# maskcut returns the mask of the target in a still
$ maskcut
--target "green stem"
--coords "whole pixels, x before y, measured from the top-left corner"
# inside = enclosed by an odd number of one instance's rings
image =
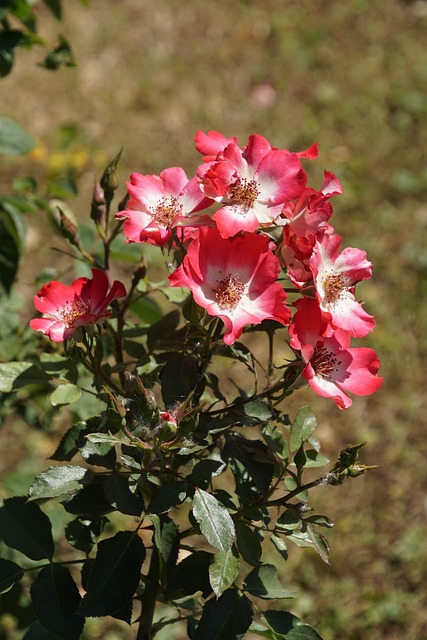
[[[153,547],[149,571],[148,570],[147,580],[141,603],[142,608],[140,624],[136,640],[152,640],[152,632],[153,622],[159,586],[160,568],[158,551],[155,545]]]

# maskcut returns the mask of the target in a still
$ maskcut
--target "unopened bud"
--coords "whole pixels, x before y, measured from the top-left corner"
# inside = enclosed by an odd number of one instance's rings
[[[65,213],[60,209],[58,208],[60,216],[60,230],[63,237],[67,240],[74,246],[80,249],[80,241],[78,235],[78,228],[71,219],[67,217]]]
[[[96,182],[94,188],[93,192],[93,196],[91,206],[91,212],[90,216],[92,220],[96,223],[103,223],[105,218],[106,210],[106,203],[104,191],[99,182]]]
[[[145,278],[147,270],[147,269],[144,257],[141,260],[135,268],[133,272],[133,285],[136,286],[139,281]]]

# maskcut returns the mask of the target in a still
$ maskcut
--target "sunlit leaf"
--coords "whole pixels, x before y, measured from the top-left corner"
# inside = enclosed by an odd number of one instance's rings
[[[52,498],[68,493],[75,493],[83,486],[91,481],[93,477],[93,473],[89,470],[79,466],[66,465],[62,466],[53,466],[44,471],[35,478],[29,489],[29,500]]]
[[[279,581],[276,566],[269,564],[264,564],[259,567],[254,568],[247,576],[244,582],[244,589],[254,596],[264,599],[274,599],[293,598],[296,594],[282,586]]]
[[[239,571],[239,559],[233,547],[227,551],[217,551],[209,568],[209,577],[212,588],[217,597],[220,597],[222,593],[232,586],[234,580],[238,577]]]
[[[198,488],[195,493],[193,501],[193,514],[199,524],[202,533],[210,544],[217,549],[224,551],[229,550],[234,542],[235,530],[233,521],[229,513],[223,505],[211,494],[203,490]]]

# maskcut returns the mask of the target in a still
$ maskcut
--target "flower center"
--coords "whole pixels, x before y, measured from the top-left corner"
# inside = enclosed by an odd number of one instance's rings
[[[310,363],[316,374],[325,377],[330,378],[342,361],[340,360],[324,346],[320,343],[315,349],[312,357]]]
[[[328,303],[334,303],[340,298],[342,291],[346,288],[344,278],[342,274],[338,274],[334,272],[327,274],[324,280],[324,287],[326,299]]]
[[[260,191],[258,187],[258,183],[254,180],[249,180],[245,178],[238,178],[236,182],[232,185],[229,193],[229,197],[233,204],[242,206],[244,210],[251,208],[259,195]]]
[[[64,323],[68,327],[72,327],[74,322],[80,317],[84,315],[90,311],[91,306],[90,301],[85,301],[79,297],[72,301],[66,301],[65,305],[60,309],[59,314],[62,319]]]
[[[154,222],[163,227],[170,227],[177,216],[182,215],[182,206],[179,202],[177,196],[171,196],[168,198],[164,198],[158,202],[152,216]]]
[[[215,291],[215,296],[221,308],[234,309],[239,302],[244,292],[245,288],[244,284],[239,279],[237,274],[233,275],[229,274],[222,280],[217,282],[217,288]]]

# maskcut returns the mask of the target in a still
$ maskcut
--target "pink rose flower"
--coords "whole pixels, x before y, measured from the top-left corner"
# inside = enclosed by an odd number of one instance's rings
[[[327,324],[315,300],[309,299],[301,299],[295,303],[298,309],[289,328],[291,347],[301,352],[302,359],[307,364],[301,373],[310,386],[318,395],[331,398],[340,409],[347,409],[353,402],[346,392],[361,396],[373,394],[382,385],[382,378],[377,376],[380,363],[375,350],[368,348],[350,348],[350,333],[339,328],[329,338],[323,335]]]
[[[241,336],[244,325],[259,324],[265,319],[275,320],[284,325],[289,323],[290,313],[285,304],[286,294],[283,288],[276,280],[280,270],[279,262],[269,247],[270,239],[262,235],[245,233],[234,238],[223,238],[216,228],[201,228],[196,239],[192,241],[183,262],[169,278],[172,286],[186,287],[191,290],[196,303],[205,308],[210,315],[220,317],[225,326],[224,342],[230,346]]]
[[[92,279],[85,277],[78,278],[69,287],[55,280],[42,287],[38,294],[34,298],[34,306],[38,311],[52,317],[45,317],[32,319],[29,324],[33,329],[47,335],[53,342],[62,342],[74,334],[78,327],[99,324],[113,313],[106,309],[114,299],[123,297],[127,294],[124,285],[118,281],[114,281],[110,291],[107,277],[104,271],[97,269],[92,269]]]

